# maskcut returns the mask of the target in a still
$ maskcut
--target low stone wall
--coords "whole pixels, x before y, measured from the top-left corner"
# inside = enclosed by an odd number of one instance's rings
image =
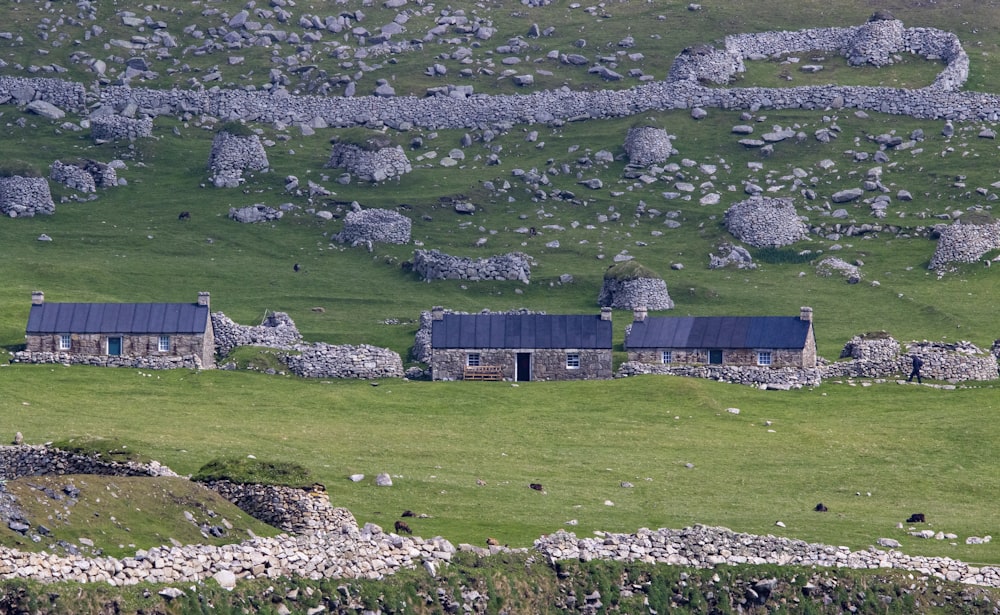
[[[208,164],[211,174],[210,181],[217,187],[235,187],[243,183],[242,172],[248,170],[260,171],[269,168],[269,163],[265,151],[258,135],[234,135],[224,131],[219,131],[213,139]]]
[[[55,213],[55,207],[47,180],[44,178],[13,176],[11,177],[0,177],[0,212],[10,217],[32,217],[36,215],[50,215]]]
[[[410,242],[412,221],[407,217],[394,211],[381,209],[371,209],[363,210],[359,208],[346,214],[342,231],[333,237],[336,241],[354,246],[365,244],[381,243],[392,244],[406,244]]]
[[[270,312],[265,316],[260,325],[253,326],[241,325],[233,321],[221,312],[215,312],[211,314],[213,330],[215,335],[216,353],[222,356],[228,355],[233,349],[239,346],[260,346],[283,349],[291,349],[302,342],[302,337],[295,324],[286,312]]]
[[[605,278],[597,300],[598,306],[620,309],[646,308],[650,310],[664,310],[673,309],[674,303],[670,297],[664,280],[657,278],[639,278],[628,280],[622,280]]]
[[[211,481],[202,484],[220,495],[254,518],[287,532],[304,533],[336,531],[346,528],[355,530],[358,526],[353,515],[347,509],[332,507],[328,494],[324,491],[297,489],[290,487],[267,485],[234,483],[230,481]]]
[[[992,250],[1000,249],[1000,222],[992,224],[986,225],[971,225],[958,223],[938,228],[939,237],[935,251],[927,268],[933,270],[941,270],[946,269],[950,263],[973,263],[979,261],[983,255]]]
[[[98,142],[134,141],[138,139],[152,137],[153,121],[151,117],[133,118],[115,114],[94,116],[90,119],[91,137]]]
[[[374,150],[367,150],[357,145],[344,143],[336,143],[333,147],[329,160],[326,166],[332,168],[343,168],[363,181],[378,182],[403,175],[412,171],[412,167],[402,147],[387,147]]]
[[[85,107],[85,89],[82,83],[71,82],[53,78],[27,78],[8,76],[0,76],[0,105],[9,100],[15,104],[23,105],[35,100],[42,100],[65,110],[74,111],[83,111]]]
[[[96,184],[93,176],[84,169],[79,166],[71,164],[63,164],[60,160],[55,160],[50,167],[50,178],[51,180],[83,193],[92,193],[96,192]]]
[[[413,270],[427,281],[439,279],[455,279],[475,281],[489,280],[520,281],[527,284],[530,280],[530,257],[518,252],[484,258],[474,258],[450,256],[435,250],[415,250]]]
[[[295,346],[299,354],[290,354],[283,358],[290,370],[298,376],[310,378],[356,378],[361,379],[402,378],[404,374],[402,361],[398,353],[388,349],[364,344],[356,346],[350,345],[331,345],[323,343],[316,343],[310,346],[302,345]]]
[[[135,356],[83,355],[60,352],[32,352],[24,350],[13,353],[11,363],[43,364],[82,365],[104,367],[119,367],[155,370],[170,369],[187,369],[198,370],[204,368],[201,358],[196,355],[170,356]]]
[[[848,377],[873,378],[906,377],[912,369],[912,355],[919,355],[924,362],[920,372],[923,378],[952,382],[983,381],[998,379],[998,361],[994,353],[979,348],[970,342],[962,341],[951,343],[923,341],[908,342],[901,353],[902,344],[890,337],[871,339],[866,339],[856,336],[846,344],[841,357],[851,357],[850,361],[839,361],[823,366],[821,370],[824,379]]]
[[[91,456],[82,455],[42,445],[16,445],[14,446],[0,446],[0,478],[11,480],[28,476],[83,474],[122,476],[178,477],[170,468],[154,461],[147,464],[132,462],[105,461]]]
[[[239,208],[231,207],[227,216],[231,219],[241,223],[248,224],[280,220],[283,216],[283,211],[261,204],[257,204]]]
[[[822,380],[822,371],[818,368],[772,368],[753,366],[703,365],[685,365],[659,364],[630,361],[622,364],[614,376],[618,378],[650,374],[692,377],[709,379],[729,383],[756,386],[763,388],[785,390],[807,386],[818,386]]]
[[[732,205],[725,213],[724,222],[728,231],[741,241],[755,247],[781,247],[795,243],[808,237],[809,230],[796,211],[792,199],[755,196]]]

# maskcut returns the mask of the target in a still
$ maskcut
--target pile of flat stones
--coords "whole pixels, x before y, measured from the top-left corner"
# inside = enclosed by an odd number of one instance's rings
[[[152,137],[153,129],[153,121],[151,117],[133,118],[115,114],[96,115],[90,119],[91,136],[98,144],[102,143],[124,141],[134,141],[140,139]]]
[[[114,186],[118,184],[116,169],[112,166],[91,160],[87,160],[76,163],[65,163],[55,160],[50,167],[50,179],[82,193],[95,193],[97,188]]]
[[[354,246],[378,243],[395,244],[406,244],[410,242],[412,222],[409,218],[395,211],[382,209],[369,209],[363,210],[358,207],[349,212],[345,216],[342,231],[333,237],[336,241]]]
[[[358,345],[333,345],[322,343],[316,343],[311,345],[298,345],[294,348],[295,352],[282,357],[290,371],[301,377],[316,378],[371,379],[388,378],[401,378],[405,375],[400,355],[389,349],[364,344]]]
[[[253,223],[266,222],[279,220],[283,217],[284,212],[275,208],[261,204],[257,204],[240,208],[230,207],[228,215],[229,218],[241,223]]]
[[[971,263],[978,262],[984,254],[992,250],[1000,249],[1000,222],[986,225],[975,225],[958,223],[938,228],[939,238],[928,268],[934,270],[943,270],[948,268],[951,263]]]
[[[28,476],[86,474],[113,476],[177,477],[178,475],[169,468],[155,461],[147,463],[113,461],[66,451],[44,445],[35,445],[22,444],[14,446],[0,446],[0,475],[9,480]]]
[[[350,174],[363,181],[372,182],[379,182],[398,177],[411,172],[412,168],[404,150],[400,146],[390,147],[384,147],[372,150],[366,149],[354,144],[344,143],[335,143],[326,167],[344,169]]]
[[[216,353],[222,356],[228,355],[234,348],[242,346],[260,346],[281,349],[291,349],[302,342],[302,337],[294,322],[286,312],[272,312],[266,315],[260,325],[252,326],[241,325],[228,318],[223,312],[213,312],[211,316],[215,342]]]
[[[12,176],[8,177],[0,177],[0,213],[12,218],[19,217],[32,217],[36,215],[49,215],[54,214],[55,208],[48,182],[45,178]]]
[[[670,155],[675,152],[670,136],[664,129],[648,126],[629,128],[624,143],[624,149],[629,158],[629,163],[634,166],[644,167],[655,164],[660,164],[666,162]]]
[[[760,196],[755,196],[734,204],[725,213],[724,222],[729,232],[741,241],[755,247],[781,247],[795,243],[808,237],[809,230],[796,211],[792,199]]]
[[[605,277],[597,301],[599,306],[620,309],[633,309],[643,307],[652,310],[667,310],[674,308],[674,303],[669,295],[665,281],[659,278],[638,278],[626,280],[621,280]]]
[[[859,267],[849,263],[837,257],[828,257],[821,260],[816,267],[817,274],[824,277],[830,277],[836,275],[844,277],[849,284],[855,284],[861,281],[862,275]]]
[[[479,281],[488,280],[519,281],[527,284],[530,280],[530,258],[525,254],[516,252],[484,258],[475,258],[451,256],[435,250],[415,250],[414,255],[413,270],[426,281],[442,279]]]
[[[755,269],[756,265],[753,261],[752,256],[746,248],[724,242],[717,247],[717,254],[709,254],[709,269],[716,269],[725,268],[729,266],[733,266],[739,269]]]
[[[211,174],[210,181],[217,187],[238,187],[243,181],[243,171],[260,171],[268,168],[269,164],[266,153],[258,135],[235,135],[221,130],[213,138],[208,165]]]
[[[638,375],[667,375],[700,378],[773,390],[787,390],[819,385],[824,375],[819,368],[774,368],[754,366],[653,364],[641,362],[630,361],[622,364],[615,374],[616,379]]]

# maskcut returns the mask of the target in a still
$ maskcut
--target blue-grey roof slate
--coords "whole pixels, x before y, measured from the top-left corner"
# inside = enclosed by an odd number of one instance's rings
[[[26,331],[27,335],[76,333],[85,334],[200,334],[205,333],[209,317],[209,307],[190,303],[47,303],[31,305]]]
[[[460,314],[445,314],[443,320],[432,321],[431,347],[442,349],[499,349],[503,348],[546,349],[612,349],[612,324],[610,320],[602,320],[599,315],[487,314],[464,315]]]
[[[625,340],[625,348],[630,349],[653,348],[700,349],[735,349],[739,348],[798,349],[804,348],[808,337],[811,323],[796,317],[770,316],[753,316],[749,317],[647,317],[644,321],[633,322]]]

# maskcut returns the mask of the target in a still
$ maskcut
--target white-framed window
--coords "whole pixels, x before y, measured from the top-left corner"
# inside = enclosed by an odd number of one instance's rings
[[[59,350],[70,350],[72,345],[71,334],[61,334],[59,337]]]
[[[664,364],[668,364],[672,363],[673,359],[672,355],[672,351],[668,350],[664,350],[661,354],[661,362]]]
[[[566,367],[569,369],[580,369],[580,353],[567,353],[566,358]]]
[[[160,335],[158,339],[158,352],[169,352],[171,349],[171,343],[170,336],[166,335]]]
[[[476,367],[481,365],[481,358],[480,353],[467,353],[467,361],[466,365],[470,367]]]
[[[757,351],[757,364],[763,366],[770,366],[772,363],[772,352],[769,350],[764,350],[760,351]]]

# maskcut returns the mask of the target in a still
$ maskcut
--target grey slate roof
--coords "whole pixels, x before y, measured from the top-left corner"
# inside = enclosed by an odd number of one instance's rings
[[[502,348],[545,349],[612,349],[612,322],[597,315],[483,314],[474,315],[445,314],[443,320],[432,321],[431,347],[437,349],[498,349]]]
[[[201,334],[205,332],[209,316],[209,307],[190,303],[45,303],[31,306],[26,331],[27,335],[76,333],[85,334]]]
[[[811,323],[798,317],[755,316],[751,317],[649,317],[639,322],[633,322],[625,341],[625,349],[655,348],[726,349],[754,348],[771,349],[800,349],[805,347]]]

